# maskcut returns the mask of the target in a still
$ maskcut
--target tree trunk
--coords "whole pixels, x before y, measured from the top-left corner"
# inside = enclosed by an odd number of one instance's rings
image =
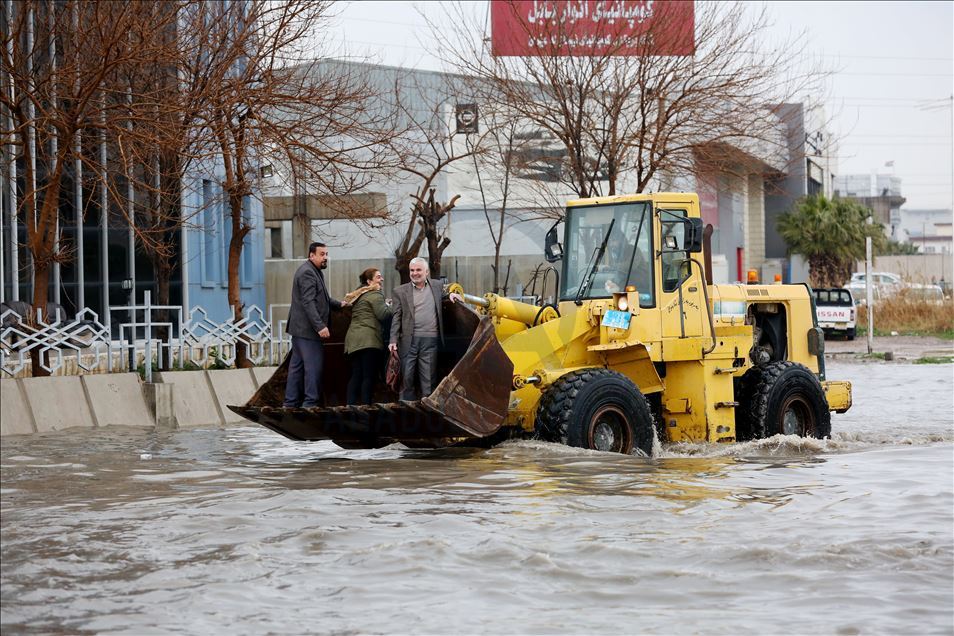
[[[153,258],[153,265],[157,291],[156,304],[166,306],[170,305],[170,284],[173,267],[172,260],[167,258]],[[160,342],[158,349],[158,368],[163,371],[168,371],[172,369],[172,355],[171,346],[164,348],[161,343],[170,343],[169,328],[164,326],[157,328],[157,337]],[[169,309],[157,310],[155,320],[160,323],[169,322]],[[183,314],[183,321],[188,320],[188,316]],[[185,361],[180,361],[180,366]],[[183,337],[180,332],[179,337]]]
[[[424,229],[418,229],[416,237],[405,246],[403,245],[395,251],[395,270],[398,272],[401,284],[410,283],[409,268],[410,261],[414,258],[417,257],[424,240]]]
[[[38,190],[29,190],[24,198],[24,207],[27,211],[26,218],[28,245],[33,264],[34,276],[33,305],[33,317],[30,321],[37,328],[36,318],[39,311],[43,313],[43,320],[47,322],[50,269],[57,256],[55,249],[55,230],[59,212],[59,195],[63,172],[63,152],[61,151],[56,167],[50,176],[48,188],[44,194],[42,204],[34,216],[28,210],[36,209],[38,194]],[[51,375],[40,364],[41,359],[48,364],[50,352],[41,353],[35,349],[31,351],[32,375],[38,377]],[[27,150],[24,154],[24,162],[27,167],[24,173],[24,179],[28,184],[36,177],[29,165],[32,154]]]
[[[428,259],[430,275],[435,278],[439,278],[441,274],[441,265],[442,255],[451,242],[446,236],[442,236],[438,230],[438,222],[452,210],[460,196],[458,195],[452,198],[450,202],[444,205],[439,204],[435,199],[435,189],[431,188],[426,202],[420,204],[419,216],[428,247]]]
[[[450,239],[445,237],[438,242],[436,235],[434,238],[428,237],[428,259],[430,274],[432,278],[440,278],[441,272],[442,254],[450,243]]]
[[[850,262],[828,254],[821,254],[810,257],[809,261],[810,275],[810,282],[812,287],[823,288],[841,287],[849,279],[852,267]]]
[[[48,309],[47,304],[49,281],[49,263],[45,261],[34,261],[34,275],[33,316],[26,317],[30,326],[37,330],[41,328],[37,321],[38,313],[42,311],[44,322],[49,322],[49,318],[46,314]],[[49,352],[41,353],[39,348],[34,348],[30,352],[32,377],[48,377],[51,373],[42,367],[41,363],[49,365]]]
[[[250,232],[250,227],[244,224],[242,213],[242,196],[235,194],[229,194],[230,211],[232,220],[232,230],[229,245],[228,268],[228,302],[232,309],[234,319],[237,324],[244,316],[244,305],[241,300],[240,287],[240,262],[245,236]],[[235,344],[235,368],[248,368],[254,366],[248,356],[248,344],[240,335]]]

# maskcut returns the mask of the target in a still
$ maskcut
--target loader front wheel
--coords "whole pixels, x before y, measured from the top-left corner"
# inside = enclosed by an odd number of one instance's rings
[[[790,361],[779,361],[750,370],[743,379],[747,385],[745,393],[740,400],[741,415],[745,422],[743,430],[737,416],[737,435],[742,432],[741,439],[758,439],[779,434],[821,438],[829,437],[831,432],[831,419],[826,397],[820,383],[814,373],[804,366]]]
[[[653,437],[653,419],[646,399],[632,381],[620,373],[605,369],[583,369],[566,374],[546,390],[538,408],[535,427],[537,436],[542,439],[588,449],[629,454],[636,448],[647,456],[652,455]]]

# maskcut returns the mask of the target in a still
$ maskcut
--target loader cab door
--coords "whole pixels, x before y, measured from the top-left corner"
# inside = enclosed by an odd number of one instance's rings
[[[707,318],[702,286],[704,282],[700,276],[699,268],[689,262],[696,243],[695,223],[689,218],[687,210],[673,205],[658,209],[656,215],[659,225],[659,242],[657,248],[659,259],[659,302],[662,338],[680,338],[699,337],[703,335],[703,325]]]

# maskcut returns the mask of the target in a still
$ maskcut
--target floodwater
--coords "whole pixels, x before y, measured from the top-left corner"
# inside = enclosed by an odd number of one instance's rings
[[[398,446],[371,451],[344,451],[329,443],[296,443],[254,426],[157,434],[130,430],[95,431],[55,436],[4,438],[2,447],[2,553],[0,600],[3,634],[416,633],[670,633],[954,634],[954,382],[952,365],[829,363],[829,376],[854,382],[855,407],[835,419],[832,441],[779,437],[743,445],[669,445],[654,459],[589,452],[536,442],[510,442],[489,450],[411,451]]]

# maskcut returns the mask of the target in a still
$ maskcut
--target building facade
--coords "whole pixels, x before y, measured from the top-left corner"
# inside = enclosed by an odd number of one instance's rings
[[[951,209],[900,209],[900,240],[911,244],[917,247],[920,253],[931,254],[950,254],[954,249],[954,230],[954,226]]]
[[[808,108],[804,103],[787,103],[780,106],[780,125],[784,133],[788,152],[787,160],[783,169],[767,175],[765,183],[765,252],[766,258],[784,261],[789,257],[787,246],[777,230],[778,217],[782,214],[791,211],[800,198],[820,194],[831,198],[833,190],[833,180],[837,171],[836,155],[837,150],[833,143],[833,138],[827,129],[825,114],[820,108]],[[785,281],[800,282],[805,274],[789,271]]]
[[[331,246],[330,287],[339,296],[357,285],[356,274],[368,266],[383,267],[387,286],[395,285],[394,252],[407,228],[413,194],[422,180],[404,177],[374,180],[364,195],[375,200],[364,205],[367,210],[386,210],[388,218],[373,216],[356,222],[336,217],[334,201],[296,190],[293,180],[276,171],[265,198],[267,296],[270,302],[287,303],[290,276],[310,240],[321,240]],[[766,234],[769,185],[788,178],[787,170],[793,163],[786,141],[798,135],[780,119],[777,143],[771,148],[717,148],[732,159],[711,170],[701,170],[689,178],[662,174],[647,190],[698,191],[704,220],[713,225],[714,274],[717,282],[745,281],[747,270],[755,268],[764,280],[772,280],[782,267],[767,260]],[[562,181],[547,174],[558,163],[564,147],[544,131],[527,128],[518,132],[527,142],[520,151],[535,153],[526,170],[535,174],[514,174],[509,181],[506,227],[500,247],[502,270],[510,264],[508,294],[529,292],[528,284],[544,265],[543,250],[545,233],[574,194]],[[479,281],[475,294],[487,291],[504,178],[483,161],[470,158],[449,164],[433,182],[439,202],[459,196],[446,221],[446,236],[452,240],[443,254],[444,272],[449,278]],[[456,108],[462,104],[475,105],[481,131],[495,114],[496,103],[473,103],[467,78],[442,73],[376,65],[351,64],[351,73],[360,68],[382,92],[398,85],[402,101],[426,129],[454,132]],[[470,141],[466,134],[449,134],[450,151],[462,152]],[[800,171],[800,197],[807,188],[809,162]],[[480,276],[461,270],[461,265],[487,270]],[[625,180],[616,189],[621,192],[636,191]],[[827,165],[819,179],[830,186]],[[804,160],[804,143],[796,149]]]
[[[884,226],[884,232],[887,238],[900,242],[905,240],[901,230],[902,218],[901,206],[907,201],[901,194],[901,178],[892,175],[856,174],[837,176],[834,181],[834,196],[853,200],[872,212],[873,221]]]
[[[51,267],[48,300],[61,306],[68,317],[90,309],[116,333],[118,321],[130,320],[129,311],[110,309],[144,303],[145,292],[150,291],[152,304],[157,303],[158,291],[153,263],[139,241],[137,213],[149,200],[148,194],[118,174],[117,141],[91,129],[81,130],[63,171],[57,216],[56,239],[62,255]],[[227,258],[230,227],[221,191],[223,168],[212,160],[191,169],[181,183],[181,224],[172,241],[172,273],[169,282],[169,304],[183,309],[185,317],[200,305],[210,319],[222,322],[232,314],[227,301]],[[37,212],[24,208],[25,193],[33,191],[42,199],[57,141],[55,134],[40,149],[41,158],[50,146],[46,161],[34,161],[35,182],[25,182],[25,147],[41,137],[35,112],[31,111],[22,137],[29,142],[4,144],[0,174],[0,301],[9,307],[17,301],[32,303],[36,274],[27,245],[26,220]],[[50,43],[49,50],[32,45],[41,39],[52,17],[34,13],[34,6],[3,0],[4,29],[27,22],[16,45],[29,52],[22,61],[37,86],[54,78],[61,55]],[[243,303],[264,306],[264,223],[260,197],[251,196],[244,202],[245,217],[254,230],[246,237],[240,270]],[[26,101],[8,74],[0,74],[0,87],[12,100]],[[0,114],[4,130],[14,130],[13,114],[6,110]],[[56,93],[40,96],[55,105]],[[50,4],[57,11],[66,10],[58,4]]]

